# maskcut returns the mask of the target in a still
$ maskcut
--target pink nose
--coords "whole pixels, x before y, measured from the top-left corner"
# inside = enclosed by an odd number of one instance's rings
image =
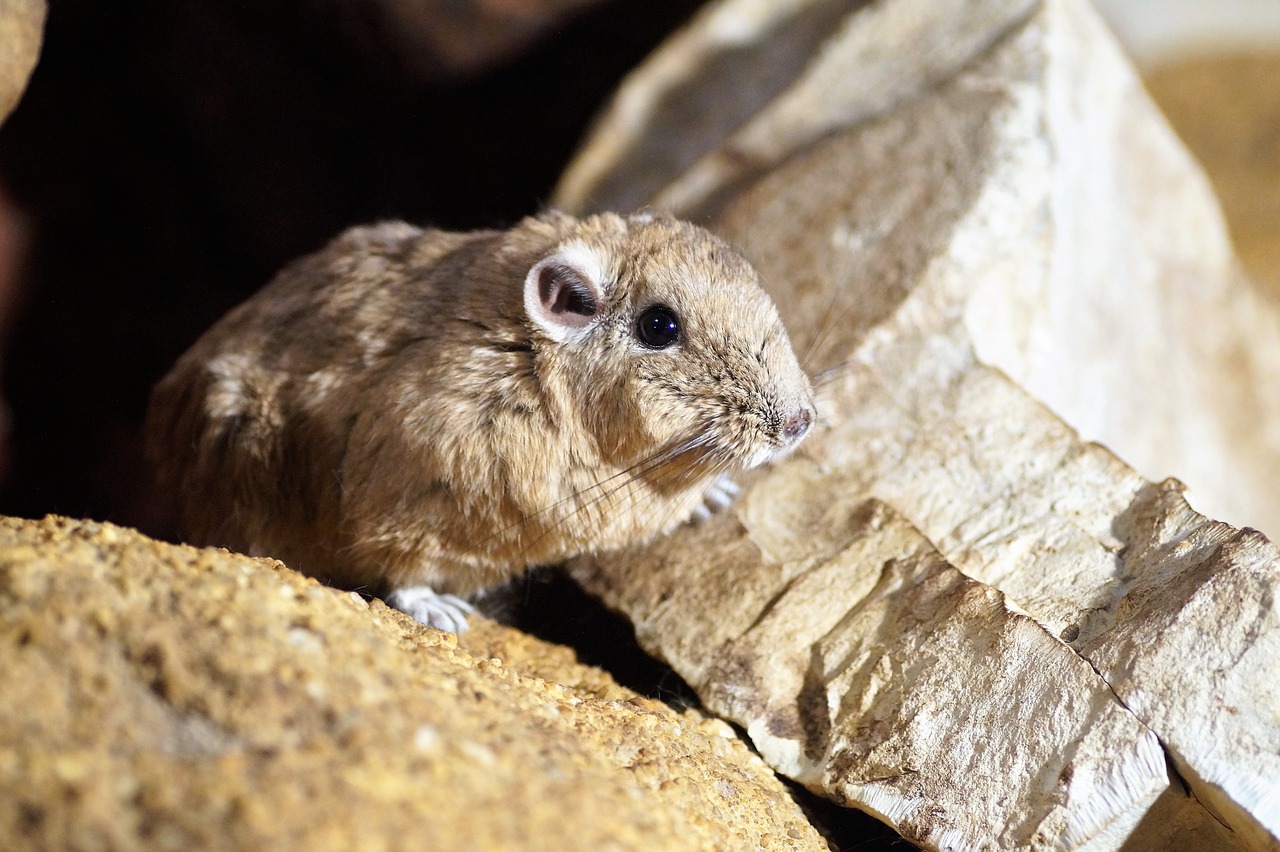
[[[802,408],[788,419],[784,425],[782,430],[784,438],[790,443],[798,442],[807,432],[812,422],[812,414],[808,408]]]

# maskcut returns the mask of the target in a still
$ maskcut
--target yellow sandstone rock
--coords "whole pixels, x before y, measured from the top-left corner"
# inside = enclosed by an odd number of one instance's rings
[[[165,544],[113,525],[50,517],[40,522],[0,518],[0,835],[6,848],[641,849],[826,849],[773,774],[720,722],[641,698],[569,659],[565,650],[538,651],[538,643],[478,619],[474,647],[512,651],[507,661],[475,655],[449,634],[422,627],[380,603],[319,585],[273,561]],[[562,683],[525,673],[527,666]]]

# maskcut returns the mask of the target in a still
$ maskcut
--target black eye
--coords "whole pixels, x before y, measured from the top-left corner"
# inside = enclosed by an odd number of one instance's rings
[[[655,305],[643,310],[636,323],[636,333],[643,346],[653,349],[661,349],[669,347],[680,339],[680,326],[675,312],[664,305]]]

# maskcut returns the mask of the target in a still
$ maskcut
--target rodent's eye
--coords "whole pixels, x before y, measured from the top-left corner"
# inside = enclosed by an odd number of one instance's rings
[[[659,304],[647,308],[639,315],[636,325],[636,334],[643,346],[653,349],[661,349],[669,347],[679,341],[681,333],[679,321],[674,311],[667,306]]]

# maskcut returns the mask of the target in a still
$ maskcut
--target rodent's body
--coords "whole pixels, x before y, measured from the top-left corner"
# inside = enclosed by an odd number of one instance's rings
[[[812,394],[773,308],[744,260],[708,233],[678,220],[603,215],[582,221],[551,213],[505,231],[450,233],[391,223],[350,230],[316,254],[300,260],[212,328],[183,356],[153,394],[147,432],[163,485],[176,499],[187,539],[272,556],[337,586],[382,588],[426,584],[438,591],[466,595],[504,581],[527,566],[554,563],[583,552],[612,549],[671,529],[693,514],[720,473],[765,462],[796,445],[812,418]],[[678,322],[678,341],[666,341],[668,313]],[[657,331],[637,332],[638,314]]]

